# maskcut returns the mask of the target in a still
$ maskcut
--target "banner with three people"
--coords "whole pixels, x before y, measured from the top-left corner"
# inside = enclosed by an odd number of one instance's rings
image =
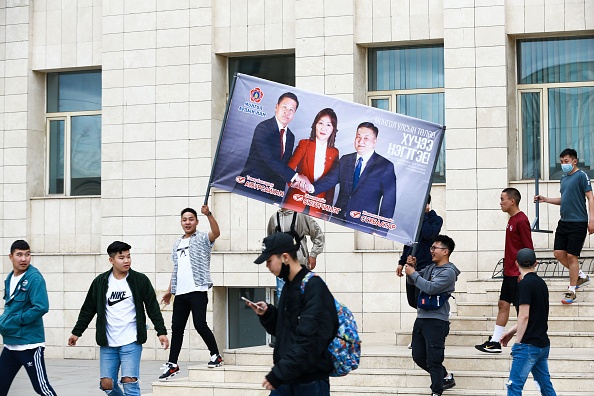
[[[327,96],[238,73],[230,96],[209,185],[361,231],[377,235],[409,245],[416,239],[437,158],[445,130],[444,126],[395,113]]]

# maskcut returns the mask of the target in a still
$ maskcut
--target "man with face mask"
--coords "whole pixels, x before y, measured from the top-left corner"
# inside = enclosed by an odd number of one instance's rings
[[[249,301],[245,302],[259,316],[260,322],[268,333],[276,336],[273,358],[274,365],[263,381],[262,386],[271,391],[270,396],[292,395],[297,396],[330,396],[329,376],[333,369],[332,359],[327,347],[338,330],[338,319],[333,296],[322,279],[317,276],[311,277],[301,292],[302,283],[309,270],[300,264],[297,258],[298,243],[287,233],[279,232],[264,238],[262,253],[255,261],[256,265],[265,262],[269,271],[286,282],[277,306],[261,301],[256,303]]]
[[[561,198],[550,198],[540,195],[534,196],[534,202],[544,202],[560,206],[560,219],[555,233],[554,248],[554,256],[561,264],[569,270],[570,284],[561,302],[565,304],[572,304],[576,299],[576,290],[589,284],[591,279],[580,269],[578,259],[584,243],[586,235],[594,233],[594,197],[589,176],[585,172],[578,169],[577,164],[578,160],[577,153],[574,149],[567,148],[561,152],[560,157],[561,168],[564,174],[561,178],[560,187]],[[585,197],[588,202],[588,211],[586,210]]]

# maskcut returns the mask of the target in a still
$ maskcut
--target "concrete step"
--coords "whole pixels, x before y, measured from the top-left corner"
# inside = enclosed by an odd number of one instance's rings
[[[445,366],[455,372],[466,370],[478,370],[482,367],[486,370],[509,372],[511,365],[510,348],[505,348],[501,354],[488,354],[477,351],[473,346],[447,346],[445,353]],[[389,345],[362,345],[361,369],[407,369],[411,370],[416,367],[411,356],[411,350],[405,346]],[[594,356],[588,348],[552,348],[549,359],[550,372],[594,372]],[[272,352],[262,347],[252,347],[249,352],[241,349],[229,351],[225,351],[225,365],[257,366],[272,367]],[[474,344],[484,341],[482,338]],[[478,367],[476,361],[481,361]]]
[[[478,301],[493,304],[497,304],[500,294],[500,284],[496,288],[484,290],[455,291],[454,295],[456,302],[465,302]],[[594,287],[585,287],[578,289],[577,294],[578,301],[585,302],[594,302]],[[549,287],[549,297],[550,301],[560,301],[567,290],[567,282],[566,284],[553,287]],[[594,278],[591,284],[594,286]]]
[[[367,389],[373,387],[401,389],[406,388],[421,388],[429,386],[429,375],[421,369],[395,369],[376,368],[372,369],[359,369],[344,377],[336,378],[331,378],[331,386],[347,386]],[[215,384],[230,383],[236,383],[260,385],[271,368],[262,366],[224,366],[213,370],[200,366],[190,370],[188,381],[192,383],[211,383]],[[509,371],[503,371],[481,370],[481,365],[478,358],[475,362],[476,370],[455,371],[448,366],[449,371],[454,373],[456,381],[456,389],[468,389],[503,390],[508,379]],[[572,372],[566,373],[551,372],[551,378],[556,390],[561,391],[584,391],[591,390],[594,382],[594,373],[576,373]]]
[[[549,318],[559,317],[570,318],[590,318],[594,317],[594,302],[585,302],[580,300],[580,295],[578,294],[578,301],[570,305],[565,305],[560,302],[561,298],[557,301],[551,301],[549,309]],[[456,314],[460,317],[496,317],[498,311],[497,302],[488,303],[475,301],[469,302],[456,301]]]
[[[594,332],[574,332],[570,334],[567,332],[555,332],[549,331],[548,335],[551,343],[551,347],[574,348],[594,348]],[[446,345],[451,346],[455,345],[460,346],[472,346],[484,342],[492,333],[492,331],[474,331],[456,330],[450,332],[446,340]],[[411,335],[410,331],[398,331],[396,334],[396,345],[408,345],[411,341]]]
[[[577,317],[569,320],[565,317],[549,317],[548,324],[549,331],[554,331],[559,332],[563,331],[568,332],[581,331],[594,332],[594,317]],[[451,330],[460,330],[493,331],[497,317],[490,317],[474,316],[470,317],[452,316],[450,321],[451,325]],[[510,318],[506,328],[511,328],[516,323],[515,311],[512,306],[513,317],[510,313]]]
[[[458,298],[458,295],[463,296],[467,295],[479,298],[487,296],[495,298],[495,302],[498,299],[501,287],[502,279],[490,279],[488,280],[473,280],[467,281],[466,290],[462,291],[460,290],[455,292],[456,298]],[[561,293],[565,291],[569,283],[569,277],[565,278],[557,278],[553,279],[549,278],[544,279],[549,289],[550,294]],[[594,274],[592,275],[590,284],[581,288],[578,292],[589,294],[594,293]]]
[[[389,338],[374,343],[371,339],[362,349],[363,353],[360,368],[345,377],[331,379],[332,396],[420,395],[429,394],[429,375],[416,366],[412,360],[411,351],[405,346],[388,345]],[[153,383],[153,396],[184,396],[188,395],[231,396],[266,396],[270,393],[261,388],[261,382],[272,364],[272,349],[266,346],[224,351],[225,365],[214,369],[209,369],[202,364],[188,367],[189,378],[176,378],[166,383],[158,382]],[[455,388],[447,391],[447,396],[478,396],[505,395],[505,385],[511,365],[511,358],[507,347],[502,354],[487,354],[476,351],[473,347],[447,346],[446,351],[445,367],[455,375],[457,384]],[[594,381],[594,356],[589,348],[552,348],[549,363],[553,384],[559,396],[577,396],[594,395],[592,388]],[[533,386],[533,381],[529,379],[524,395],[538,395]]]
[[[489,354],[478,351],[474,347],[460,346],[448,346],[445,351],[445,358],[444,365],[450,371],[457,373],[467,370],[481,371],[479,370],[509,372],[512,361],[510,354],[511,348],[504,348],[503,352],[498,354]],[[368,369],[392,368],[399,369],[412,369],[417,368],[412,359],[412,351],[405,346],[397,346],[393,348],[365,348],[360,367]],[[594,373],[594,356],[590,349],[564,348],[553,348],[550,353],[549,360],[549,365],[551,372],[558,373],[571,372]]]
[[[167,383],[153,383],[153,396],[194,396],[198,395],[219,396],[268,396],[270,392],[263,389],[260,384],[240,383],[228,383],[220,384],[209,382],[202,383],[185,381],[177,379]],[[409,388],[365,387],[357,387],[331,384],[331,396],[363,396],[424,395],[430,395],[429,387]],[[445,396],[502,396],[506,394],[505,389],[461,389],[457,386],[445,392]],[[556,389],[556,395],[561,396],[592,396],[592,391],[560,391]],[[530,378],[523,392],[524,396],[537,396],[541,394],[535,388]]]

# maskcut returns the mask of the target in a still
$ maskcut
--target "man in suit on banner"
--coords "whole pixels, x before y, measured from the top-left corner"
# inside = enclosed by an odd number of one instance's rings
[[[286,184],[296,180],[304,179],[286,164],[292,156],[295,138],[288,125],[292,120],[299,105],[297,96],[289,91],[280,96],[275,108],[275,116],[260,123],[256,126],[252,140],[249,155],[239,180],[236,186],[236,190],[242,190],[246,195],[268,203],[281,204]]]
[[[311,185],[304,186],[310,194],[319,191],[326,191],[340,183],[340,190],[335,206],[342,210],[334,217],[350,223],[355,228],[368,231],[374,228],[381,234],[385,235],[386,229],[379,228],[362,221],[364,217],[363,211],[386,218],[393,219],[396,202],[396,177],[393,163],[375,152],[375,147],[377,143],[378,128],[371,122],[363,122],[358,126],[354,144],[356,152],[342,156],[339,162],[328,174]]]

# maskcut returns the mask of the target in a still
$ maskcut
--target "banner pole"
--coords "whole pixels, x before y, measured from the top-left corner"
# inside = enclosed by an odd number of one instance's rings
[[[434,161],[432,170],[431,177],[428,189],[426,191],[424,199],[425,204],[421,213],[416,234],[415,239],[412,245],[411,256],[415,256],[421,231],[424,218],[425,210],[427,203],[428,197],[433,183],[433,179],[439,156],[439,154],[441,151],[442,144],[445,137],[445,131],[447,127],[443,126],[442,133],[442,138],[440,139],[437,151],[438,155],[438,158]]]
[[[217,161],[222,140],[230,107],[237,78],[237,73],[235,73],[232,83],[229,96],[226,107],[218,141],[216,150],[211,168],[211,171],[207,188],[205,195],[204,204],[207,206],[211,187],[213,181],[213,177],[215,166]]]

